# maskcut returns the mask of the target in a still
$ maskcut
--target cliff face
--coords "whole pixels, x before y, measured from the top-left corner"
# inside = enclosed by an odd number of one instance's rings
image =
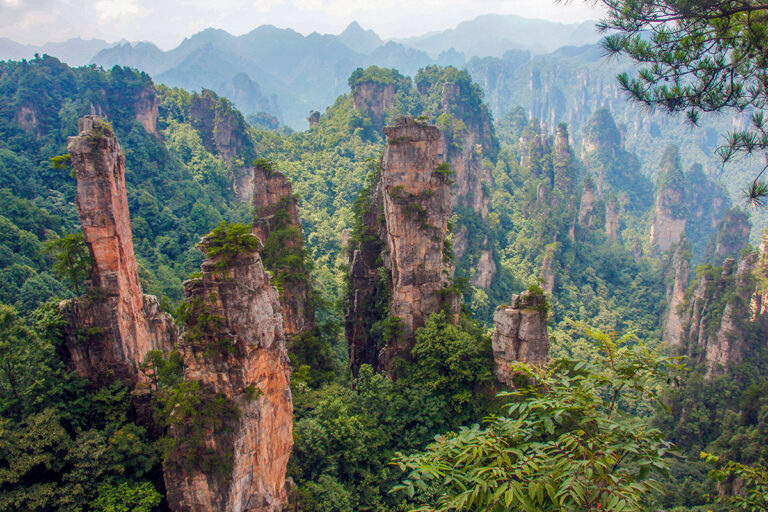
[[[395,84],[368,81],[356,84],[352,88],[352,93],[354,108],[370,118],[374,128],[379,129],[384,126],[386,115],[388,110],[394,107],[394,102]]]
[[[653,253],[665,252],[677,244],[685,231],[687,218],[685,182],[680,165],[677,147],[671,146],[667,150],[663,158],[660,171],[655,200],[654,215],[650,232],[650,245]]]
[[[508,386],[513,386],[514,371],[510,368],[510,363],[517,362],[524,362],[542,367],[548,363],[549,339],[547,331],[545,306],[546,302],[545,296],[526,293],[513,296],[510,305],[497,308],[494,317],[495,331],[492,338],[492,344],[495,365],[494,373],[498,381]]]
[[[737,257],[742,248],[747,245],[751,228],[751,224],[749,220],[749,216],[741,210],[736,209],[732,209],[727,211],[717,225],[717,230],[710,244],[710,251],[712,261],[721,261],[729,257]]]
[[[134,103],[135,116],[137,121],[143,126],[147,133],[155,136],[159,136],[157,129],[157,120],[159,115],[157,99],[154,89],[148,88],[143,90],[139,93],[138,97]]]
[[[314,326],[314,308],[311,282],[308,271],[304,267],[304,252],[302,231],[299,216],[297,200],[293,194],[291,185],[283,174],[272,169],[269,163],[263,162],[256,165],[253,172],[253,200],[254,214],[253,233],[261,240],[265,247],[262,253],[265,265],[278,281],[281,289],[280,300],[283,312],[285,335],[289,339],[304,331],[311,331]]]
[[[125,186],[125,158],[117,139],[109,126],[96,116],[86,116],[78,121],[79,136],[70,137],[68,147],[77,178],[77,205],[85,241],[94,260],[90,279],[91,291],[87,296],[61,303],[60,307],[69,324],[66,344],[74,370],[97,383],[111,382],[115,376],[131,387],[141,379],[138,367],[149,350],[167,351],[173,348],[176,336],[176,329],[170,316],[160,310],[156,297],[142,295],[134,253]]]
[[[346,326],[353,374],[364,362],[391,373],[393,359],[397,356],[408,357],[414,342],[414,331],[424,325],[429,315],[439,310],[446,299],[442,292],[448,281],[444,249],[451,208],[450,182],[439,170],[440,131],[435,127],[415,121],[411,118],[399,118],[394,125],[384,128],[388,142],[381,161],[381,175],[375,189],[370,192],[369,204],[363,215],[364,233],[358,235],[362,240],[352,249],[348,308]],[[378,340],[375,333],[383,330],[393,331]],[[397,318],[397,329],[392,324],[392,317]]]
[[[204,90],[201,95],[194,95],[191,100],[189,112],[191,123],[199,133],[204,146],[209,151],[219,154],[228,165],[232,174],[231,178],[233,189],[238,200],[243,201],[250,201],[253,193],[252,182],[253,178],[251,162],[255,157],[253,142],[250,137],[247,123],[241,114],[226,100],[215,95],[212,91]]]
[[[676,249],[669,268],[666,274],[667,287],[666,291],[667,309],[663,323],[664,341],[671,345],[679,345],[683,327],[679,311],[685,302],[685,294],[689,284],[691,266],[690,257],[690,246],[684,238]]]
[[[185,453],[183,446],[190,433],[184,425],[172,427],[171,432],[181,447],[175,459],[166,462],[164,473],[169,504],[175,512],[280,512],[286,500],[285,483],[286,468],[292,445],[292,401],[289,383],[290,370],[278,293],[270,284],[269,275],[264,269],[258,252],[254,250],[232,256],[209,257],[203,262],[201,278],[185,282],[185,292],[189,306],[185,330],[178,346],[184,358],[186,381],[198,383],[204,400],[218,400],[222,409],[231,413],[217,418],[221,426],[204,430],[200,443],[215,460],[225,462],[218,467],[194,462],[198,452]],[[200,245],[206,249],[212,241],[204,239]]]
[[[389,251],[388,257],[392,280],[391,315],[399,318],[403,324],[403,336],[400,342],[385,349],[384,359],[389,362],[396,355],[409,352],[413,342],[414,331],[424,325],[429,315],[439,310],[442,302],[439,292],[447,283],[444,258],[444,247],[451,210],[451,196],[447,178],[436,171],[440,162],[438,154],[440,133],[437,128],[416,122],[411,118],[399,118],[395,124],[384,129],[388,141],[382,159],[381,194],[386,226],[385,243]]]
[[[704,267],[689,300],[685,302],[680,314],[682,329],[679,343],[683,352],[690,356],[693,362],[703,365],[708,377],[724,374],[731,367],[744,361],[750,351],[759,349],[758,344],[765,346],[765,339],[768,320],[762,311],[760,303],[763,293],[756,276],[766,272],[759,264],[761,255],[752,253],[743,257],[737,264],[733,258],[726,259],[722,267]]]

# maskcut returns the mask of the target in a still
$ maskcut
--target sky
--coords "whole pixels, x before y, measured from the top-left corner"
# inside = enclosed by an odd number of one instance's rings
[[[27,44],[62,41],[72,37],[97,38],[113,42],[124,39],[132,41],[151,41],[164,49],[174,48],[186,37],[208,27],[221,28],[235,35],[246,33],[260,25],[270,24],[283,28],[291,28],[304,34],[315,32],[336,34],[341,32],[351,21],[356,20],[365,28],[374,30],[385,39],[411,36],[455,27],[458,23],[488,13],[511,14],[566,23],[575,23],[600,18],[600,10],[583,0],[574,0],[567,5],[555,4],[554,0],[0,0],[0,36]]]

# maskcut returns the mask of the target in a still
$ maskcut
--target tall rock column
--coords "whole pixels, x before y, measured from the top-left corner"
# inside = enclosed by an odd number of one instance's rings
[[[687,213],[686,208],[685,185],[684,176],[680,166],[678,150],[675,146],[670,146],[666,150],[662,160],[656,194],[653,220],[650,232],[650,246],[653,253],[665,252],[677,244],[685,231]]]
[[[184,283],[188,309],[185,329],[179,344],[185,363],[184,379],[200,388],[201,404],[218,403],[210,428],[196,432],[192,426],[196,423],[180,421],[170,430],[177,443],[174,454],[165,462],[165,479],[169,503],[174,512],[281,512],[286,500],[285,481],[287,465],[292,446],[292,401],[289,383],[290,369],[278,292],[270,283],[269,273],[264,270],[258,250],[246,249],[235,253],[209,257],[203,262],[201,277]],[[206,253],[218,242],[209,236],[199,244]],[[196,435],[200,437],[193,445],[190,441]],[[198,409],[206,411],[205,404]]]
[[[89,295],[59,304],[63,314],[68,321],[66,346],[70,355],[71,362],[77,372],[98,384],[106,383],[118,378],[131,387],[142,378],[138,368],[144,361],[145,354],[151,350],[167,351],[173,348],[176,337],[176,330],[171,317],[160,310],[156,297],[143,295],[139,280],[133,245],[125,185],[125,159],[124,154],[110,126],[97,116],[86,116],[78,121],[79,135],[70,138],[68,146],[77,180],[77,205],[85,241],[93,260]]]
[[[253,204],[255,216],[253,226],[253,232],[265,246],[262,255],[265,266],[277,280],[281,289],[280,300],[283,312],[285,333],[288,340],[301,333],[312,331],[314,327],[314,309],[312,289],[309,271],[304,263],[305,253],[297,199],[293,194],[291,185],[283,174],[273,169],[271,162],[257,161],[253,173]]]
[[[680,346],[683,328],[680,310],[685,301],[685,294],[689,284],[691,260],[690,262],[690,246],[687,239],[683,238],[676,250],[672,259],[671,266],[667,272],[667,288],[666,292],[667,306],[663,323],[663,338],[665,343],[675,346]]]
[[[499,306],[494,315],[495,330],[492,339],[492,345],[494,356],[494,374],[499,382],[512,387],[515,373],[509,365],[514,362],[524,362],[538,366],[544,366],[548,363],[549,340],[546,317],[546,296],[526,292],[512,297],[511,305]]]
[[[447,282],[444,254],[444,248],[451,208],[451,196],[448,178],[437,171],[440,161],[438,153],[440,133],[436,127],[418,122],[411,118],[399,118],[395,124],[384,128],[387,139],[387,145],[383,155],[380,187],[386,228],[384,235],[391,272],[392,288],[390,314],[403,322],[403,335],[400,340],[385,349],[384,360],[389,362],[395,355],[409,352],[413,344],[415,330],[424,325],[429,315],[439,310],[444,300],[440,292]]]

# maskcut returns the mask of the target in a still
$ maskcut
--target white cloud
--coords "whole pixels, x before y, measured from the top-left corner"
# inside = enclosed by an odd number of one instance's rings
[[[101,21],[108,21],[135,15],[145,12],[145,10],[139,6],[135,0],[100,0],[95,4],[95,8]]]

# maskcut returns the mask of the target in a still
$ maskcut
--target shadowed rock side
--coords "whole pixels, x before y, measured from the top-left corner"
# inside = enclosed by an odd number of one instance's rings
[[[510,305],[498,307],[494,315],[495,332],[492,337],[492,345],[494,356],[494,373],[498,381],[508,386],[512,386],[515,373],[510,367],[510,363],[517,362],[524,362],[538,366],[544,366],[548,363],[549,340],[546,319],[546,298],[542,295],[536,295],[526,292],[512,297]]]
[[[691,265],[691,260],[690,246],[686,238],[682,239],[676,250],[666,276],[667,286],[666,294],[667,306],[663,323],[664,341],[671,345],[679,345],[683,327],[680,316],[680,309],[685,303],[685,294],[689,284]]]
[[[438,170],[440,134],[437,128],[407,117],[398,119],[395,124],[384,129],[388,142],[381,161],[381,174],[368,202],[362,219],[365,231],[351,248],[349,303],[346,319],[346,329],[350,354],[350,364],[354,375],[361,364],[370,364],[376,369],[392,373],[392,361],[397,356],[408,357],[414,342],[414,331],[423,326],[429,316],[440,309],[446,300],[457,302],[455,298],[447,299],[443,290],[448,282],[444,249],[451,208],[449,179]],[[396,335],[378,339],[384,321],[395,316],[399,321]],[[451,311],[458,311],[458,304],[452,302]]]
[[[471,101],[473,93],[463,90],[459,83],[447,82],[442,85],[441,96],[441,111],[451,119],[440,133],[444,157],[454,172],[452,190],[452,205],[454,209],[461,207],[472,212],[483,220],[488,216],[491,197],[488,190],[492,189],[493,181],[490,168],[483,165],[483,158],[493,158],[498,151],[498,143],[495,139],[490,116],[486,106],[478,101],[479,107]],[[475,272],[470,274],[470,280],[474,286],[486,289],[490,287],[497,270],[489,240],[478,240],[478,247],[468,248],[470,236],[463,225],[458,225],[454,237],[454,250],[456,261],[461,262],[468,250],[477,254],[472,259]]]
[[[87,116],[78,120],[79,136],[70,137],[68,147],[77,178],[77,205],[85,241],[93,259],[89,294],[83,297],[60,303],[60,309],[68,322],[66,345],[72,365],[77,372],[100,385],[118,378],[131,387],[140,380],[139,366],[149,350],[168,351],[174,347],[176,336],[176,329],[170,316],[160,310],[156,297],[142,294],[134,253],[125,185],[125,157],[116,137],[107,123],[97,116]]]
[[[220,400],[230,415],[218,418],[224,425],[204,432],[202,444],[215,459],[225,462],[217,467],[195,462],[196,453],[179,453],[165,464],[165,479],[169,504],[174,512],[280,512],[286,500],[285,476],[292,445],[292,401],[289,383],[290,370],[278,292],[270,283],[270,276],[264,269],[258,252],[254,250],[227,257],[208,258],[202,263],[202,277],[185,282],[185,292],[190,309],[179,347],[184,359],[186,381],[199,383],[204,397]],[[182,448],[189,434],[184,426],[171,427],[171,433]],[[204,239],[200,245],[205,249],[208,240]]]
[[[304,331],[312,331],[314,327],[314,308],[311,282],[303,261],[304,244],[299,216],[297,198],[293,195],[291,185],[283,174],[270,168],[268,163],[254,165],[253,198],[254,215],[253,232],[266,246],[263,252],[264,262],[273,276],[279,278],[281,290],[280,299],[283,312],[285,333],[287,340]],[[289,261],[279,256],[290,256]],[[294,262],[294,256],[300,260]],[[273,255],[266,252],[280,253]]]
[[[677,244],[685,231],[687,219],[685,181],[680,165],[678,151],[675,146],[668,147],[662,160],[655,200],[654,215],[650,232],[650,242],[651,252],[655,254],[665,252]]]
[[[367,81],[356,84],[352,87],[352,95],[354,108],[370,118],[373,126],[377,131],[384,126],[386,115],[388,110],[394,107],[395,83],[384,83],[372,81]]]
[[[721,375],[747,358],[751,351],[760,349],[753,345],[756,339],[765,346],[768,319],[755,304],[757,297],[763,295],[757,276],[764,274],[765,270],[759,266],[760,256],[754,252],[742,257],[738,264],[733,258],[726,259],[721,267],[703,267],[699,281],[681,310],[682,333],[679,342],[682,352],[690,357],[693,364],[703,364],[707,377]]]
[[[248,125],[241,113],[236,110],[228,100],[219,97],[211,91],[204,89],[200,95],[196,94],[191,98],[189,113],[191,123],[199,133],[204,146],[209,151],[220,155],[230,168],[232,185],[236,198],[241,201],[250,201],[253,193],[252,182],[253,177],[250,162],[256,157]]]

